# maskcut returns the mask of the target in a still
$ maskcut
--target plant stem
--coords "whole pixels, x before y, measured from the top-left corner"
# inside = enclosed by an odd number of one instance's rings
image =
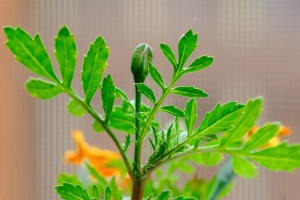
[[[139,137],[140,133],[140,121],[138,117],[136,116],[140,113],[141,105],[141,95],[140,91],[139,91],[137,86],[135,86],[135,141],[134,158],[134,163],[135,161],[134,168],[134,172],[137,172],[140,176],[142,175],[141,168],[141,155],[138,150],[139,149],[138,144]]]
[[[132,189],[131,200],[142,200],[143,195],[144,191],[144,187],[147,179],[145,178],[139,179],[140,178],[136,179],[136,180],[132,182]]]
[[[162,95],[158,101],[155,105],[148,118],[144,126],[142,131],[139,136],[138,140],[135,142],[137,142],[136,147],[137,145],[137,150],[135,150],[135,151],[140,159],[141,155],[142,149],[142,144],[145,136],[152,120],[155,114],[163,101],[168,94],[172,87],[178,79],[178,73],[174,74],[171,81],[165,90],[164,90]]]
[[[65,88],[61,83],[57,83],[63,90],[64,91],[76,101],[102,126],[108,134],[112,140],[115,144],[119,152],[120,153],[126,167],[128,174],[131,178],[134,178],[134,174],[131,167],[127,154],[124,151],[121,144],[115,134],[111,128],[101,117],[91,106],[86,104],[86,102],[79,97],[72,89]]]

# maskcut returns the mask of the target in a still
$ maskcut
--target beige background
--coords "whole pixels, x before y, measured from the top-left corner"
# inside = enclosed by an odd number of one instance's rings
[[[299,74],[300,58],[300,4],[298,0],[253,0],[249,1],[241,0],[148,1],[52,0],[18,0],[12,1],[2,0],[0,8],[0,25],[21,26],[32,34],[40,32],[48,51],[53,52],[53,37],[61,26],[66,24],[75,35],[79,52],[77,70],[74,86],[75,90],[82,94],[79,75],[83,56],[87,51],[90,43],[100,34],[104,37],[111,51],[107,73],[111,73],[117,86],[126,91],[133,99],[133,86],[129,67],[132,51],[141,41],[150,44],[154,50],[154,63],[168,81],[172,68],[159,50],[159,42],[169,43],[176,52],[178,37],[192,27],[199,35],[199,46],[192,58],[204,54],[214,55],[215,59],[213,66],[199,73],[185,76],[178,84],[194,85],[205,90],[210,95],[209,99],[198,100],[199,116],[203,116],[205,112],[209,110],[219,101],[223,103],[230,100],[245,102],[248,98],[263,95],[265,100],[264,111],[259,123],[278,120],[291,127],[293,131],[290,142],[300,141],[300,83]],[[53,188],[58,174],[63,171],[76,172],[77,168],[64,165],[62,160],[65,150],[73,148],[73,144],[70,138],[70,130],[77,128],[85,132],[90,143],[106,148],[115,149],[107,136],[94,134],[90,125],[91,119],[87,116],[80,119],[70,116],[64,107],[69,97],[62,95],[50,101],[41,101],[30,98],[23,86],[28,77],[34,75],[14,61],[13,57],[4,45],[0,45],[0,200],[7,200],[21,199],[26,200],[38,199],[47,200],[57,199]],[[272,173],[260,168],[260,177],[254,180],[238,179],[234,190],[227,200],[294,200],[299,198],[300,192],[298,188],[300,175],[299,170],[292,174],[286,173]],[[184,107],[186,99],[170,96],[165,103],[175,103],[180,109]],[[218,168],[209,169],[201,168],[198,172],[199,176],[210,177]],[[155,88],[158,95],[161,90],[148,78],[147,84]],[[168,121],[167,116],[159,113],[159,117],[165,125]],[[3,31],[0,31],[0,43],[4,43],[5,39]],[[57,68],[53,54],[51,54],[54,67]],[[92,103],[100,109],[97,99]]]

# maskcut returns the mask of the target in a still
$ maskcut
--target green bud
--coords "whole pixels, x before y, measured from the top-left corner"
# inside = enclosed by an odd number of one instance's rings
[[[131,67],[131,71],[133,75],[135,84],[136,83],[143,83],[145,80],[149,72],[148,66],[149,62],[152,62],[153,56],[152,48],[148,45],[143,43],[139,45],[138,45],[134,51],[132,56]]]

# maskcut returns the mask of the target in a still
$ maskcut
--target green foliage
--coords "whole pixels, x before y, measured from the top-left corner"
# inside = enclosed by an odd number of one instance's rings
[[[43,99],[49,99],[54,97],[63,91],[55,84],[41,79],[36,79],[30,78],[26,83],[26,88],[29,93],[32,97]]]
[[[83,186],[82,182],[78,179],[77,175],[75,174],[70,175],[65,173],[61,173],[58,178],[57,181],[58,185],[63,185],[63,183],[70,183],[70,184]]]
[[[174,54],[171,48],[168,44],[161,43],[160,46],[161,50],[163,53],[173,66],[175,71],[176,71],[177,67],[177,62]]]
[[[101,91],[102,97],[102,101],[103,109],[105,113],[105,121],[108,122],[109,118],[110,118],[113,107],[115,96],[115,86],[112,79],[111,75],[108,75],[103,81],[103,86]]]
[[[156,103],[156,99],[154,93],[151,88],[150,88],[146,85],[143,83],[137,83],[136,86],[138,88],[139,92],[140,92],[144,95],[154,104]]]
[[[67,88],[70,88],[73,77],[73,75],[75,70],[77,55],[76,46],[75,42],[74,35],[70,33],[69,29],[65,26],[64,26],[59,30],[57,38],[56,36],[55,39],[55,49],[54,53],[56,57],[62,77],[63,83]]]
[[[84,189],[79,185],[77,185],[75,186],[69,183],[63,183],[63,185],[61,186],[57,186],[55,187],[56,191],[60,196],[58,196],[62,199],[69,200],[90,200],[90,198],[86,190]]]
[[[245,105],[239,104],[235,102],[230,102],[223,105],[218,104],[209,112],[207,112],[203,120],[202,121],[200,126],[196,132],[196,134],[202,135],[206,135],[211,134],[223,132],[232,128],[235,123],[239,121],[243,114],[243,112]]]
[[[170,93],[175,94],[182,96],[193,98],[203,98],[208,97],[208,93],[207,95],[204,91],[194,87],[190,86],[178,86],[180,87],[172,88],[170,92]]]
[[[180,117],[185,117],[185,115],[183,111],[173,105],[165,105],[167,106],[163,106],[158,109],[161,111],[163,111],[175,116]]]
[[[246,106],[233,101],[221,105],[219,102],[212,110],[206,113],[199,126],[195,130],[198,103],[195,98],[206,98],[209,94],[193,86],[174,86],[181,76],[208,68],[213,62],[213,57],[206,55],[198,57],[189,64],[185,64],[197,46],[198,35],[189,30],[179,38],[177,59],[169,44],[160,43],[160,49],[173,67],[173,73],[170,82],[166,85],[162,75],[152,62],[153,55],[152,48],[146,44],[139,45],[135,50],[132,57],[131,69],[135,83],[136,96],[134,100],[130,100],[124,91],[115,86],[111,75],[104,75],[107,65],[109,50],[103,37],[98,36],[91,45],[84,59],[81,74],[84,95],[83,99],[71,87],[74,74],[77,57],[76,43],[73,35],[66,26],[62,26],[55,38],[55,55],[61,75],[61,81],[56,74],[39,34],[33,37],[20,28],[5,27],[4,31],[7,38],[6,46],[11,50],[17,60],[35,74],[47,79],[33,78],[26,82],[26,88],[31,96],[42,99],[50,99],[61,93],[65,93],[71,98],[67,106],[69,112],[75,116],[81,117],[86,113],[90,114],[94,121],[92,126],[96,132],[107,132],[119,151],[124,163],[116,160],[109,162],[107,166],[120,169],[122,176],[128,173],[134,183],[142,182],[142,184],[133,184],[133,195],[140,195],[143,188],[139,188],[155,169],[159,183],[155,185],[153,181],[146,182],[144,197],[166,200],[173,196],[178,200],[198,199],[203,200],[215,200],[229,192],[233,186],[232,181],[236,174],[242,177],[251,178],[255,177],[258,172],[253,162],[274,171],[293,171],[300,166],[300,144],[291,145],[285,142],[273,147],[265,145],[274,137],[278,137],[279,123],[267,123],[246,141],[244,137],[250,129],[254,126],[262,111],[263,99],[260,97],[247,101]],[[61,174],[58,179],[59,186],[55,189],[62,199],[73,200],[93,200],[102,198],[120,200],[123,196],[114,176],[108,179],[100,174],[93,166],[86,164],[86,170],[94,179],[88,186],[88,190],[84,189],[81,181],[74,175]],[[175,170],[190,174],[195,173],[195,165],[206,166],[218,165],[222,160],[225,154],[232,156],[212,179],[206,180],[196,177],[186,182],[181,189],[173,183],[179,180]],[[164,100],[171,94],[180,95],[188,98],[184,111],[173,105],[163,105]],[[166,112],[174,116],[174,122],[165,129],[155,118],[158,111]],[[150,154],[146,164],[142,163],[142,146],[147,136],[153,150]],[[152,88],[143,83],[149,72],[153,80],[162,90],[161,96],[156,97]],[[103,113],[98,113],[91,104],[93,96],[100,89]],[[115,130],[125,132],[126,136],[124,144],[119,141]],[[134,143],[134,158],[132,162],[128,156],[126,150]],[[150,107],[142,103],[142,94],[154,104]],[[170,163],[165,173],[157,168],[166,163]],[[181,128],[181,119],[186,124]],[[130,138],[134,132],[135,138]],[[131,199],[139,198],[134,196]]]
[[[4,31],[8,40],[6,43],[6,45],[12,52],[15,56],[15,59],[24,65],[30,70],[35,73],[39,75],[54,81],[59,81],[54,73],[50,59],[50,58],[43,44],[39,34],[36,34],[34,38],[33,38],[26,32],[19,27],[15,29],[11,27],[4,27]]]
[[[75,116],[80,117],[86,114],[86,110],[74,99],[70,99],[67,105],[67,108],[70,113]]]
[[[85,95],[85,100],[87,104],[89,104],[99,85],[103,74],[106,69],[107,65],[106,61],[107,61],[109,53],[109,48],[107,47],[103,37],[100,36],[96,38],[96,40],[91,45],[89,50],[87,54],[84,58],[84,61],[82,71],[82,82]]]
[[[184,109],[185,119],[185,124],[187,129],[188,135],[191,135],[193,133],[194,129],[194,125],[197,119],[197,102],[194,98],[188,101],[187,100],[185,111]]]
[[[244,110],[244,114],[240,121],[237,122],[232,129],[228,130],[225,132],[221,142],[221,146],[228,146],[234,142],[240,140],[256,123],[256,121],[260,115],[262,111],[263,99],[260,97],[257,98],[252,100],[250,100],[246,103],[246,107]]]
[[[192,30],[188,30],[184,35],[182,35],[178,44],[178,63],[177,67],[180,69],[182,68],[188,58],[196,48],[198,45],[197,43],[198,35],[193,33]]]
[[[149,68],[150,74],[153,79],[153,80],[158,84],[159,88],[160,86],[163,91],[165,88],[164,80],[163,80],[162,76],[155,66],[151,63],[149,63]]]
[[[253,178],[257,176],[257,171],[255,166],[249,161],[245,158],[243,157],[233,156],[233,159],[232,163],[234,172],[242,177],[249,178]]]

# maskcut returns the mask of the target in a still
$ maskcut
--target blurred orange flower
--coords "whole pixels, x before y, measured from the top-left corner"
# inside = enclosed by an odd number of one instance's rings
[[[277,135],[273,137],[273,138],[269,140],[270,141],[261,147],[261,148],[277,146],[280,142],[281,141],[281,137],[286,136],[292,135],[291,134],[291,129],[289,127],[282,125],[280,125]],[[251,128],[247,135],[248,137],[249,138],[258,131],[259,128],[256,124],[255,126]]]
[[[120,169],[115,168],[106,166],[111,162],[111,161],[116,159],[119,160],[120,158],[119,154],[115,152],[107,150],[103,150],[93,146],[90,146],[85,140],[84,136],[82,132],[77,130],[72,131],[72,136],[78,149],[75,151],[70,150],[66,151],[65,155],[65,159],[67,163],[80,164],[82,163],[84,159],[88,160],[91,165],[100,173],[105,177],[109,177],[114,175],[118,175],[121,173]]]

